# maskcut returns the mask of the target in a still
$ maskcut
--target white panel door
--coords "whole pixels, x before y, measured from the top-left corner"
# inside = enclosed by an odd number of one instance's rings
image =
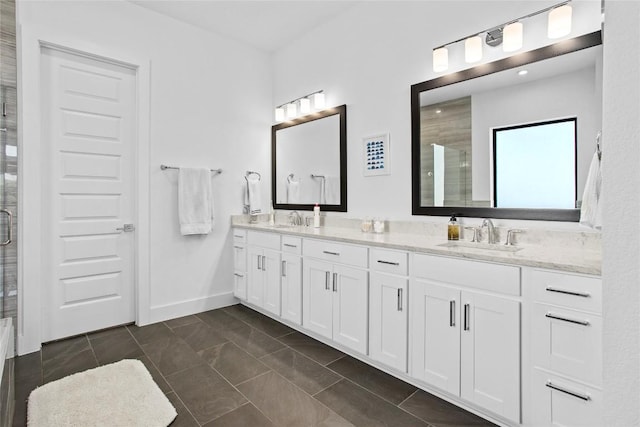
[[[42,124],[44,151],[42,166],[44,195],[43,212],[45,254],[48,266],[43,285],[43,342],[130,322],[135,320],[134,291],[134,233],[118,231],[126,223],[134,223],[134,169],[136,137],[136,76],[134,70],[82,56],[42,48]]]
[[[282,255],[282,275],[281,279],[282,301],[281,313],[283,318],[299,325],[302,325],[302,259],[299,255],[284,253]]]
[[[280,252],[275,250],[265,249],[264,252],[264,269],[263,308],[272,313],[280,317],[281,303],[281,283],[280,279],[281,273],[281,256]]]
[[[334,294],[333,307],[333,340],[363,354],[367,354],[368,322],[368,271],[340,265],[334,265],[332,280],[332,289]]]
[[[305,259],[303,270],[303,326],[312,331],[331,339],[333,336],[333,313],[332,309],[333,301],[333,294],[331,285],[332,267],[330,263],[312,259]]]

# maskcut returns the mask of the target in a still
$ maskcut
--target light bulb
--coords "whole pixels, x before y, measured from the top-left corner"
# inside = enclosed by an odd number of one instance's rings
[[[307,98],[304,98],[300,99],[300,114],[305,115],[311,112],[311,103],[309,99]]]
[[[314,109],[319,110],[321,110],[325,108],[325,96],[323,92],[319,92],[312,95]]]
[[[559,38],[569,34],[571,32],[572,20],[572,7],[567,4],[553,9],[549,12],[548,19],[548,37],[552,39]]]
[[[286,114],[288,119],[291,119],[296,118],[297,114],[297,110],[296,105],[293,101],[292,103],[287,104],[286,109]]]
[[[522,48],[523,42],[523,24],[520,22],[513,22],[513,23],[506,25],[503,30],[503,52],[511,52],[516,51]]]
[[[465,40],[465,60],[467,63],[471,63],[479,61],[482,59],[482,40],[480,36],[473,36]]]
[[[433,50],[433,68],[434,72],[440,72],[448,70],[448,50],[446,47],[442,47]]]
[[[284,121],[285,117],[285,112],[283,107],[281,106],[282,107],[277,107],[275,110],[275,120],[276,122],[280,122]]]

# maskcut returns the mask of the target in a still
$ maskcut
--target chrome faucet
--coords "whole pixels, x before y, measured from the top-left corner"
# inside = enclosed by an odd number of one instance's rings
[[[289,213],[289,220],[290,224],[296,226],[303,225],[302,218],[299,213],[300,212],[294,211],[293,211]]]
[[[482,223],[481,228],[487,227],[488,233],[488,243],[491,244],[495,244],[496,242],[495,230],[493,222],[489,218],[485,218]]]

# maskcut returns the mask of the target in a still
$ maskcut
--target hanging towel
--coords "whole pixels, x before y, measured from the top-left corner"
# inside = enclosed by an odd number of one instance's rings
[[[319,178],[320,182],[320,204],[326,204],[326,177],[321,177]]]
[[[246,212],[251,215],[255,215],[261,213],[261,198],[260,183],[260,179],[252,174],[245,177],[246,183],[245,200],[245,204]]]
[[[213,202],[211,194],[211,174],[209,169],[201,168],[180,168],[178,179],[178,206],[181,235],[208,234],[212,230],[213,222]]]
[[[325,181],[324,189],[325,201],[324,203],[330,205],[340,205],[340,178],[335,176],[327,176],[324,181]]]
[[[287,180],[287,202],[290,204],[298,204],[300,201],[300,181]]]
[[[601,195],[602,183],[600,159],[596,151],[592,159],[583,195],[581,208],[580,223],[582,225],[597,229],[601,229],[602,225],[602,210]]]

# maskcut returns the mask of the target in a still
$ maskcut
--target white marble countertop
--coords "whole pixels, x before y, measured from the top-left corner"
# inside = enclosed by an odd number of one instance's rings
[[[264,223],[253,224],[234,222],[233,227],[251,230],[273,232],[310,238],[318,238],[347,243],[368,245],[400,250],[508,264],[557,270],[574,273],[593,275],[601,275],[601,251],[596,249],[575,244],[561,245],[544,245],[522,244],[517,252],[468,247],[452,247],[440,246],[447,243],[446,239],[418,233],[385,232],[380,234],[370,233],[365,233],[353,228],[336,227],[332,226],[316,228],[303,226],[271,225]],[[469,241],[463,244],[473,245]]]

